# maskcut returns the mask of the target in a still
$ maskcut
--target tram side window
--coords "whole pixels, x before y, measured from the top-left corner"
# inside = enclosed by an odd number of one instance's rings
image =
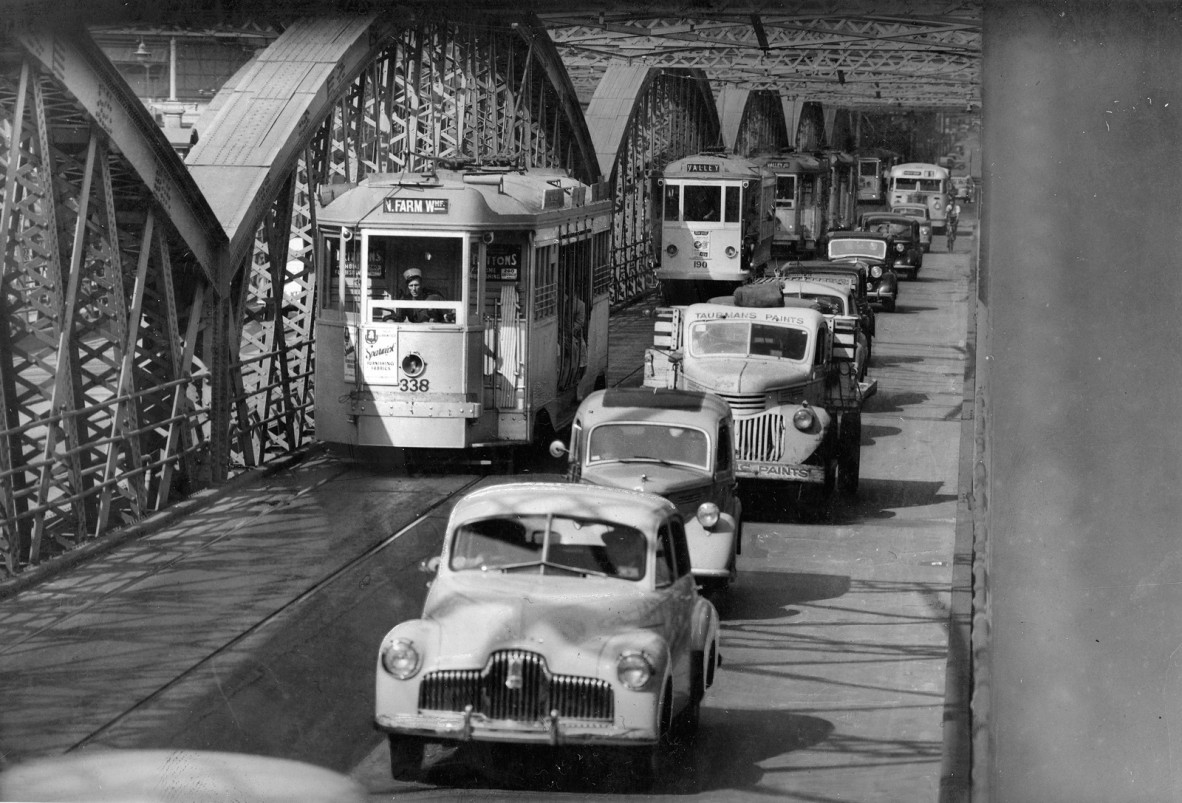
[[[536,274],[535,297],[533,315],[535,321],[551,317],[556,314],[557,296],[557,281],[558,249],[556,244],[538,247],[535,251]]]
[[[325,263],[329,269],[323,272],[324,276],[321,290],[322,308],[348,312],[357,312],[360,308],[361,280],[360,265],[360,245],[356,239],[346,241],[344,257],[344,276],[341,275],[341,261],[340,239],[336,237],[328,237],[325,241]]]
[[[722,187],[717,185],[685,185],[684,193],[685,220],[697,222],[721,222],[722,206]]]
[[[664,191],[664,211],[663,216],[666,221],[680,221],[680,211],[681,189],[680,185],[666,185]]]
[[[814,176],[802,176],[802,206],[806,208],[813,205],[815,200],[816,180]]]

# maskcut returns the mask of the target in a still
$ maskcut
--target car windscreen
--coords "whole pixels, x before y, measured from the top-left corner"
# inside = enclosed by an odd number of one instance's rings
[[[455,571],[535,572],[568,576],[603,576],[633,581],[641,580],[646,573],[647,538],[640,529],[601,518],[551,515],[520,515],[509,514],[464,522],[456,528],[450,544],[449,568]]]
[[[863,256],[883,259],[886,254],[886,241],[854,238],[833,238],[829,241],[828,248],[830,258],[838,258]]]
[[[726,355],[764,357],[802,361],[807,353],[808,331],[800,328],[742,321],[717,320],[694,323],[690,329],[690,353],[696,356]]]
[[[628,422],[608,422],[597,426],[590,432],[587,462],[591,464],[610,462],[653,462],[686,465],[709,471],[709,440],[705,432],[698,429],[655,422],[636,423]]]

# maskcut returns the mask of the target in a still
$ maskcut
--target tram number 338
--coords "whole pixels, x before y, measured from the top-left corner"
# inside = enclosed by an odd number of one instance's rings
[[[429,379],[412,379],[402,378],[398,384],[399,390],[405,392],[425,392],[429,391]]]

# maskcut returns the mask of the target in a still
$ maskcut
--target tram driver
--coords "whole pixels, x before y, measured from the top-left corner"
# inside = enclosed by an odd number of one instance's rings
[[[399,292],[397,298],[401,300],[420,301],[445,300],[444,296],[434,289],[426,286],[423,281],[422,270],[418,268],[409,268],[402,274],[406,289]],[[441,309],[417,308],[394,308],[390,319],[396,322],[429,323],[454,322],[454,313]]]

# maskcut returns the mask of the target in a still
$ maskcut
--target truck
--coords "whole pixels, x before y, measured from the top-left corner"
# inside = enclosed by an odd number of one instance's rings
[[[741,481],[781,481],[794,491],[796,501],[828,506],[836,489],[847,496],[857,493],[860,471],[861,415],[864,402],[875,394],[878,381],[859,378],[856,349],[843,348],[834,328],[814,300],[786,297],[779,283],[766,281],[739,287],[730,298],[657,309],[653,346],[646,349],[643,371],[644,386],[713,392],[729,403],[735,420],[734,446],[736,475]]]

